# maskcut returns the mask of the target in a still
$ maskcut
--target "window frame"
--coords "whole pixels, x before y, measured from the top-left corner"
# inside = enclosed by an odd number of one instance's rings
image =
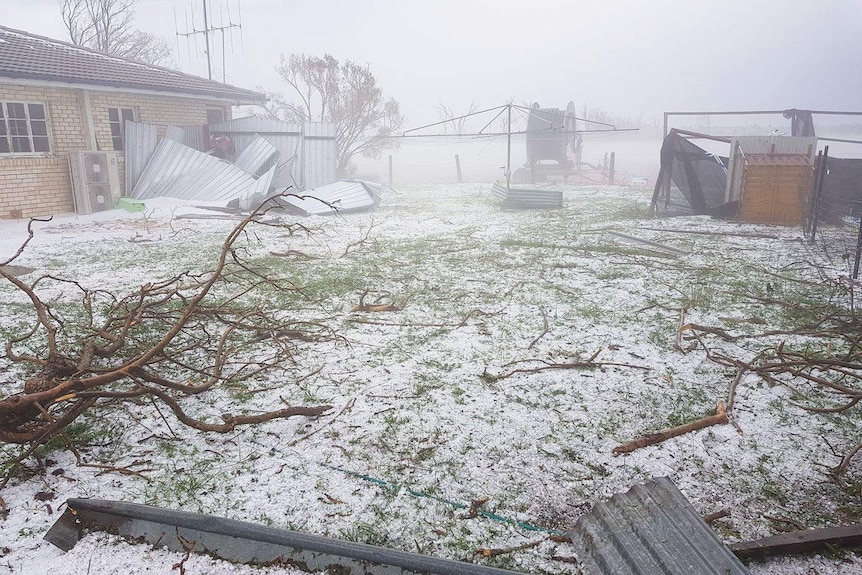
[[[134,122],[137,122],[138,115],[135,107],[109,106],[107,109],[109,130],[111,134],[112,146],[112,150],[121,152],[125,150],[125,122],[127,119]],[[117,122],[111,120],[111,111],[116,109],[118,120]],[[119,136],[115,136],[113,128],[114,124],[118,126]],[[124,111],[131,111],[131,119],[125,117]],[[120,148],[116,146],[118,137],[120,142]]]
[[[5,131],[0,137],[5,140],[9,148],[8,152],[0,151],[0,157],[45,157],[53,154],[53,140],[51,128],[50,112],[48,103],[43,101],[21,100],[0,100],[0,110],[2,126]],[[24,152],[16,152],[13,145],[11,132],[9,124],[9,104],[21,104],[24,108],[25,120],[27,127],[27,135],[30,151]],[[35,151],[33,127],[32,121],[45,123],[45,134],[36,134],[35,138],[45,138],[48,147],[48,151]],[[33,105],[41,106],[44,114],[44,118],[31,119],[30,108]],[[13,118],[18,121],[22,118]]]
[[[207,107],[206,110],[207,117],[207,121],[206,125],[210,126],[211,125],[225,122],[225,119],[227,115],[224,108],[220,107]],[[221,119],[215,122],[210,121],[210,112],[217,112],[221,115]]]

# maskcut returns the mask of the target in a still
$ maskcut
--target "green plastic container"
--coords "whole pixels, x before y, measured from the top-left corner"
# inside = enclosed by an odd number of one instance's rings
[[[117,208],[124,209],[129,212],[135,213],[136,212],[144,212],[146,208],[144,202],[130,197],[121,196],[117,203]]]

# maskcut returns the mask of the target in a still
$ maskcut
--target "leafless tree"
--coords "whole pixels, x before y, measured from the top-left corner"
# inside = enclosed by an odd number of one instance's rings
[[[137,0],[60,0],[62,19],[70,40],[73,44],[117,56],[156,65],[164,65],[170,62],[172,51],[166,39],[150,33],[134,29],[133,25]]]
[[[445,105],[441,101],[437,107],[439,117],[443,121],[449,120],[450,121],[442,125],[445,133],[449,133],[450,129],[455,134],[460,134],[464,133],[465,125],[469,118],[467,116],[477,111],[479,106],[472,100],[470,105],[465,112],[461,113],[457,112],[454,107]]]
[[[277,92],[268,94],[270,100],[267,109],[271,114],[281,119],[298,122],[314,121],[321,122],[331,122],[337,125],[337,146],[338,172],[342,175],[347,173],[352,159],[357,156],[376,158],[385,150],[395,146],[397,141],[392,138],[403,125],[403,119],[398,102],[392,98],[386,99],[369,65],[361,65],[348,60],[342,63],[327,53],[322,57],[301,54],[288,57],[283,55],[276,71],[292,90],[293,99]]]

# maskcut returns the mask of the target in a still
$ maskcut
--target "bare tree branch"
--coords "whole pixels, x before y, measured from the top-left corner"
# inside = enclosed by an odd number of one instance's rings
[[[133,25],[137,0],[60,0],[62,22],[69,38],[73,44],[108,54],[155,65],[169,65],[172,55],[172,50],[166,39],[150,33],[134,29]]]

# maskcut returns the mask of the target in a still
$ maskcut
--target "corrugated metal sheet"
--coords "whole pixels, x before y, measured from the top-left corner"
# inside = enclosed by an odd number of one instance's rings
[[[495,183],[492,189],[492,194],[497,198],[503,200],[503,207],[507,209],[558,209],[562,207],[563,196],[562,191],[556,190],[545,190],[514,188],[506,188],[499,184]]]
[[[262,184],[244,171],[215,157],[193,149],[169,138],[164,138],[159,144],[141,175],[132,195],[140,200],[164,196],[205,201],[228,201],[255,190]]]
[[[754,154],[746,157],[746,165],[749,166],[775,167],[788,166],[805,167],[812,166],[808,157],[803,155],[781,155],[759,154]]]
[[[210,130],[212,134],[230,136],[237,154],[241,154],[254,142],[257,135],[261,136],[277,149],[280,168],[276,173],[273,184],[277,188],[296,186],[300,191],[334,182],[338,179],[336,173],[337,157],[335,141],[336,135],[336,125],[329,123],[306,123],[302,125],[254,116],[250,116],[211,125]],[[284,165],[293,159],[291,166]]]
[[[255,209],[262,204],[270,194],[269,194],[276,169],[276,166],[272,166],[269,170],[256,180],[255,185],[251,187],[243,194],[239,197],[239,205],[241,209],[249,211]]]
[[[301,133],[302,129],[300,125],[259,116],[248,116],[210,125],[210,129],[211,133],[229,133],[274,134],[293,133],[297,135]]]
[[[261,175],[275,165],[277,162],[279,154],[278,149],[261,136],[256,135],[253,141],[239,155],[233,164],[252,175],[257,176]]]
[[[157,142],[157,125],[138,123],[126,120],[124,129],[125,161],[125,193],[129,195],[133,191],[142,172],[156,148]]]
[[[302,152],[300,159],[300,164],[302,168],[300,183],[304,191],[337,181],[337,157],[336,138],[337,128],[335,124],[325,123],[304,123],[303,128]]]
[[[370,183],[353,180],[344,180],[308,190],[296,196],[289,196],[280,200],[290,212],[302,215],[323,215],[371,210],[380,203],[379,186]]]
[[[168,126],[165,137],[172,140],[179,142],[198,151],[205,151],[210,149],[208,138],[208,126],[199,126],[191,125],[189,126]]]
[[[570,535],[579,552],[579,557],[590,575],[748,575],[748,570],[718,538],[669,478],[659,478],[631,488],[628,492],[614,495],[609,501],[597,504],[590,513],[580,518]]]
[[[179,142],[183,143],[185,138],[185,134],[184,129],[173,125],[167,127],[165,138]]]

